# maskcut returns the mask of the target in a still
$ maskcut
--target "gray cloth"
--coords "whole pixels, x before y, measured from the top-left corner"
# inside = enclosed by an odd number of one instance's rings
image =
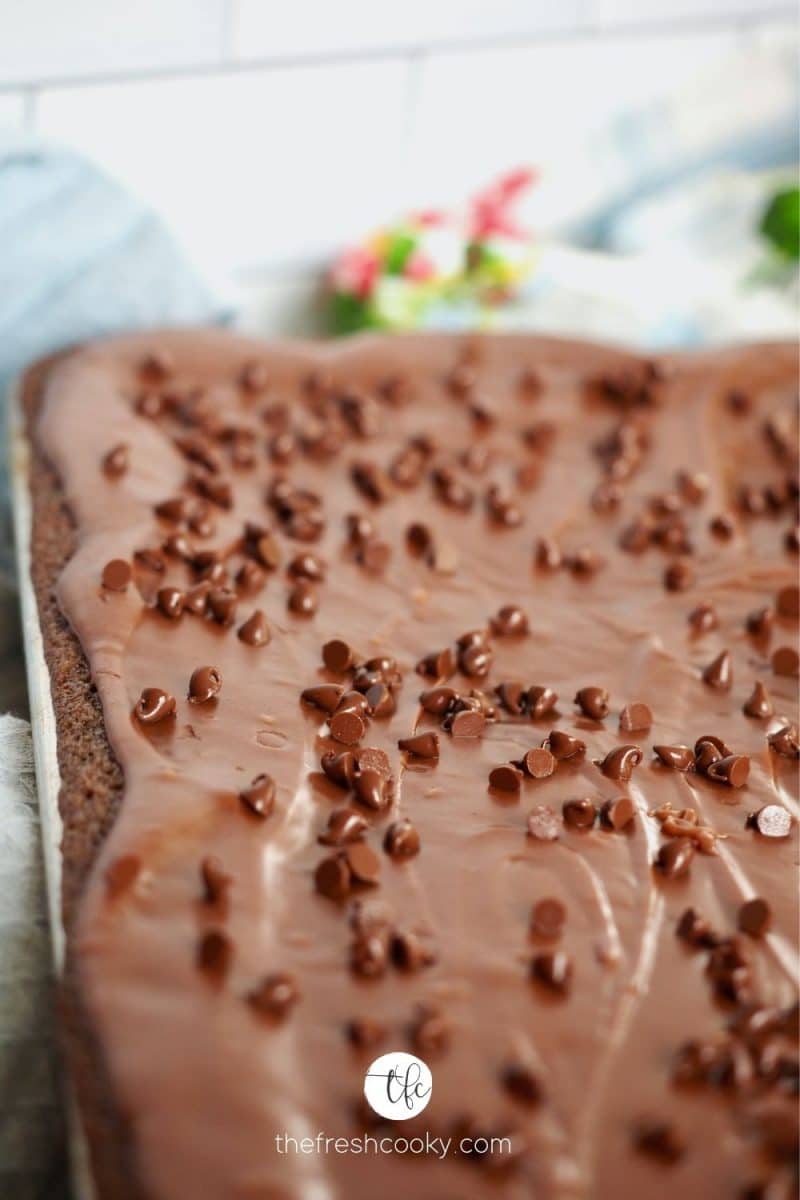
[[[9,382],[29,361],[72,342],[117,331],[167,324],[207,323],[220,317],[219,308],[155,216],[76,155],[18,138],[0,143],[0,408],[4,408]],[[14,570],[5,439],[7,421],[0,422],[0,1196],[16,1200],[68,1200],[69,1183],[58,1065],[53,1028],[53,978],[29,724],[23,718],[27,711]]]

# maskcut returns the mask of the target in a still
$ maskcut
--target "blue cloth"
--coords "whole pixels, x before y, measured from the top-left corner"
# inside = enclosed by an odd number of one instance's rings
[[[148,325],[205,322],[220,314],[213,297],[180,253],[157,216],[75,154],[28,140],[0,141],[0,384],[35,357],[76,340]]]
[[[181,253],[157,216],[91,165],[73,153],[26,137],[0,138],[0,417],[7,386],[15,374],[36,358],[76,341],[124,330],[170,324],[207,323],[222,316],[220,305]],[[10,525],[7,506],[5,419],[0,425],[0,573],[10,570]]]

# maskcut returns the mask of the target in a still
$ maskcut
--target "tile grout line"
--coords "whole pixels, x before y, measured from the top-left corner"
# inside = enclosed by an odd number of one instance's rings
[[[664,34],[687,37],[716,32],[757,31],[794,19],[793,7],[780,3],[759,13],[728,14],[705,14],[700,17],[658,19],[648,23],[633,21],[610,25],[580,20],[571,25],[532,32],[491,35],[479,40],[467,37],[427,42],[411,42],[395,46],[379,45],[356,49],[268,55],[235,58],[231,48],[236,0],[227,0],[220,38],[221,57],[199,62],[158,68],[124,69],[117,72],[90,72],[84,75],[56,75],[0,82],[0,95],[27,90],[71,90],[120,84],[155,82],[216,76],[222,77],[268,70],[286,70],[391,61],[405,62],[409,59],[520,48],[592,39],[605,41],[617,38],[658,36]]]

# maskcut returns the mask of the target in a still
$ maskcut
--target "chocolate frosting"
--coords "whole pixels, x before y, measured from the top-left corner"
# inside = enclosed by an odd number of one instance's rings
[[[71,939],[85,1001],[132,1137],[143,1191],[157,1200],[433,1196],[574,1197],[733,1196],[789,1170],[798,1056],[790,1025],[797,984],[797,779],[790,732],[767,741],[796,718],[796,664],[774,651],[796,646],[796,598],[783,599],[766,636],[748,633],[747,616],[796,583],[795,351],[775,345],[645,362],[621,351],[527,336],[366,338],[331,347],[265,344],[207,330],[126,337],[76,350],[50,371],[36,437],[58,473],[77,529],[76,550],[58,582],[58,601],[84,647],[125,781],[123,804],[88,879]],[[336,638],[361,659],[391,655],[400,674],[371,718],[350,707],[342,728],[367,727],[358,744],[386,751],[393,779],[382,808],[382,757],[370,760],[378,782],[359,799],[319,770],[322,753],[348,749],[328,736],[327,713],[299,700],[304,688],[351,682],[323,666],[322,646]],[[372,1058],[387,1049],[417,1050],[433,1070],[434,1092],[425,1113],[401,1126],[365,1124],[362,1076]],[[514,1152],[493,1156],[278,1152],[274,1135],[352,1137],[367,1130],[378,1135],[510,1133]],[[217,550],[232,579],[249,557],[235,610],[223,594],[207,616],[155,598],[167,586],[186,594],[215,560],[166,555],[160,574],[140,555],[181,533],[196,551]],[[392,929],[394,960],[377,979],[350,969],[355,924]],[[695,1038],[737,1063],[690,1086],[674,1082],[676,1055]],[[447,719],[420,706],[420,694],[438,683],[492,697],[487,721],[468,707]],[[320,497],[308,526],[277,520],[267,492],[278,476]],[[155,514],[164,500],[208,500],[198,531]],[[773,1013],[772,1056],[737,1030],[753,1011]],[[418,675],[417,662],[450,646],[458,661],[449,679]],[[288,561],[305,552],[325,561],[325,581],[287,576]],[[620,732],[620,711],[637,703],[650,707],[652,728]],[[742,711],[760,679],[775,711],[761,720]],[[437,732],[438,757],[398,749],[398,740]],[[340,901],[314,887],[320,860],[334,857],[324,875],[349,893]],[[528,688],[553,689],[559,699],[533,720]],[[145,688],[166,693],[146,699],[164,718],[142,722],[134,711]],[[256,609],[265,614],[268,636],[236,636]],[[490,772],[513,763],[510,791],[489,787]],[[545,744],[548,770],[535,778],[528,752]],[[709,933],[697,946],[675,931],[682,920]],[[354,539],[352,514],[370,517],[370,538]],[[486,645],[456,640],[470,630],[488,630]],[[770,804],[789,814],[786,827],[762,814]],[[346,806],[365,820],[329,817]],[[256,789],[263,811],[240,796]]]

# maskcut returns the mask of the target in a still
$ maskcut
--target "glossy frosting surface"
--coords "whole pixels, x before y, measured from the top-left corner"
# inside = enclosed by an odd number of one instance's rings
[[[754,637],[745,620],[796,582],[797,558],[785,541],[797,518],[782,492],[763,516],[742,512],[741,488],[781,490],[795,463],[763,431],[769,420],[796,446],[796,353],[784,346],[669,359],[654,369],[619,351],[526,337],[365,339],[330,348],[252,343],[220,332],[132,337],[80,349],[50,374],[37,437],[58,472],[78,530],[78,548],[58,584],[59,602],[84,647],[102,700],[109,739],[125,773],[124,803],[87,884],[74,936],[85,998],[132,1136],[144,1191],[158,1200],[449,1198],[739,1196],[745,1184],[786,1177],[787,1156],[762,1124],[794,1119],[792,1080],[760,1077],[756,1051],[741,1083],[677,1086],[672,1077],[677,1050],[691,1038],[733,1045],[728,1026],[750,1004],[785,1012],[797,997],[797,762],[771,749],[766,737],[796,719],[797,678],[774,670],[774,651],[797,646],[797,619],[777,612],[768,631]],[[434,1093],[425,1114],[389,1132],[512,1131],[515,1153],[496,1163],[435,1156],[277,1153],[274,1135],[351,1137],[365,1130],[360,1104],[365,1066],[383,1050],[415,1048],[411,1030],[422,1006],[441,1020],[445,1045],[418,1051],[433,1069]],[[324,670],[320,648],[338,637],[364,657],[392,655],[402,675],[393,716],[371,719],[361,744],[386,750],[396,784],[389,808],[368,810],[320,774],[320,754],[333,747],[323,713],[299,702],[303,688],[347,680]],[[448,680],[459,693],[515,681],[556,691],[556,711],[539,721],[499,711],[479,738],[453,737],[420,708],[420,658],[487,624],[503,605],[519,605],[529,621],[525,635],[492,637],[489,675]],[[232,577],[247,556],[241,540],[245,521],[274,530],[283,561],[255,590],[241,592],[232,626],[186,612],[174,620],[152,605],[158,587],[191,587],[199,572],[173,555],[158,575],[134,557],[182,530],[196,548],[221,550]],[[348,803],[368,821],[365,840],[380,856],[380,882],[336,902],[314,888],[329,812]],[[198,533],[155,516],[154,505],[175,496],[197,497],[186,476],[198,467],[173,440],[189,433],[208,438],[232,487],[232,507],[209,504],[215,530]],[[349,967],[356,900],[394,928],[419,936],[436,960],[364,980]],[[691,906],[722,939],[737,936],[747,981],[733,1000],[714,994],[706,950],[686,946],[675,926]],[[707,733],[751,761],[743,788],[663,766],[653,745],[693,745]],[[664,839],[656,808],[694,809],[718,838],[676,879],[652,867]],[[383,467],[420,433],[434,446],[420,481],[373,503],[352,484],[353,462]],[[489,772],[539,746],[555,728],[583,739],[586,752],[510,792],[488,787]],[[264,498],[279,475],[319,495],[326,528],[317,542],[292,541]],[[287,563],[309,550],[328,564],[314,616],[288,611]],[[562,805],[583,797],[599,805],[626,795],[636,812],[625,831],[563,822]],[[266,1019],[245,999],[266,975],[289,975],[300,997],[281,1020]],[[681,538],[632,553],[619,540],[642,512],[654,523],[678,509]],[[389,553],[370,569],[347,541],[346,516],[366,513]],[[571,960],[571,986],[561,994],[530,978],[533,956],[557,949]],[[529,931],[533,904],[557,898],[567,910],[561,939],[544,943]],[[262,772],[276,782],[275,809],[263,820],[245,810],[238,793]],[[305,446],[284,466],[266,453],[284,405]],[[175,716],[145,726],[132,713],[143,689],[158,687],[176,699]],[[475,494],[469,513],[443,504],[429,473],[444,465]],[[636,1144],[643,1120],[666,1124],[682,1146],[672,1163]],[[398,860],[382,849],[387,826],[404,816],[419,832],[420,853]],[[231,958],[220,974],[197,966],[198,943],[209,930],[222,931]],[[644,751],[628,782],[607,777],[596,764],[623,743]],[[742,903],[755,896],[768,902],[771,926],[762,937],[736,932]],[[773,803],[793,815],[788,837],[763,836],[746,818]],[[398,750],[397,740],[428,729],[439,733],[439,759],[428,763]],[[636,444],[609,510],[595,492],[623,445]],[[222,679],[217,699],[198,704],[186,698],[193,671],[212,665]],[[510,1063],[536,1077],[540,1101],[523,1105],[502,1083]],[[406,530],[417,521],[447,550],[438,562],[408,552]],[[219,902],[205,900],[199,865],[213,854],[230,879]],[[348,1022],[370,1018],[386,1028],[384,1041],[363,1051],[347,1040]],[[345,434],[330,460],[307,450],[333,411]],[[572,702],[579,688],[606,688],[610,713],[593,721]],[[266,646],[247,645],[236,631],[256,608],[264,612],[272,634]],[[507,488],[523,519],[505,524],[485,498],[492,482]],[[619,712],[636,701],[653,710],[649,731],[620,733]],[[529,836],[528,815],[541,804],[558,814],[554,840]],[[759,721],[741,711],[758,679],[766,686],[775,714]],[[122,591],[102,586],[103,567],[115,558],[133,564],[133,580]],[[701,674],[722,651],[729,651],[732,685],[713,688]],[[540,538],[553,538],[570,567],[536,566]],[[713,606],[718,627],[697,632],[687,618],[701,603]],[[102,468],[109,450],[125,445],[128,469],[117,475]],[[700,498],[676,484],[677,471],[705,477]],[[141,415],[142,394],[168,397],[161,416]],[[688,563],[678,591],[664,586],[665,569]],[[254,464],[232,465],[233,445],[253,445]],[[796,1070],[797,1045],[790,1035],[774,1043]],[[709,528],[719,513],[733,517],[728,537]],[[156,350],[166,367],[142,368]],[[136,865],[126,883],[120,859]]]

